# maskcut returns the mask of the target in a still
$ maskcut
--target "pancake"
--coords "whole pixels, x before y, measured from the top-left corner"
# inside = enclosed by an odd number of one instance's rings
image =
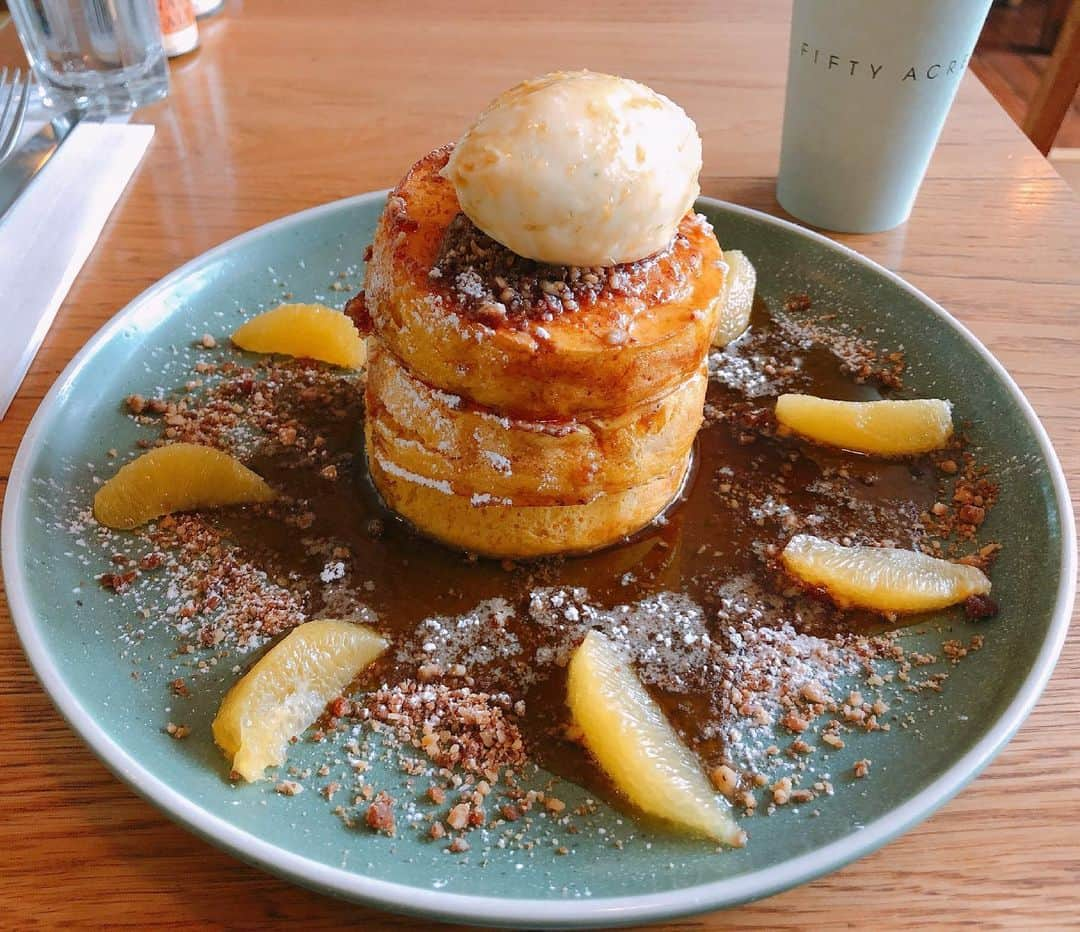
[[[366,272],[363,322],[419,380],[510,416],[528,420],[578,419],[597,414],[624,411],[663,395],[696,374],[703,364],[715,326],[726,265],[710,225],[694,212],[683,218],[671,249],[637,262],[605,269],[547,266],[518,257],[479,231],[461,214],[453,186],[440,174],[451,149],[444,146],[418,161],[391,194],[376,231]]]
[[[703,370],[661,397],[620,413],[569,421],[527,421],[513,419],[429,386],[414,377],[376,340],[371,340],[366,396],[366,418],[374,435],[394,462],[415,475],[448,484],[459,495],[487,494],[522,505],[566,505],[587,503],[601,494],[626,490],[666,474],[685,459],[700,426],[707,378]]]
[[[387,505],[425,534],[448,545],[483,556],[517,559],[590,552],[616,543],[651,522],[673,499],[680,490],[689,465],[689,456],[667,474],[621,492],[603,493],[584,505],[524,506],[501,502],[485,494],[457,495],[448,483],[422,478],[397,465],[367,425],[365,431],[369,470],[374,483]]]

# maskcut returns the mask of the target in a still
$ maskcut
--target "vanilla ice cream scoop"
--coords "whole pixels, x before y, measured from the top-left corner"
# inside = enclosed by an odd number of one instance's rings
[[[644,258],[669,246],[679,222],[699,194],[698,178],[702,162],[701,142],[694,123],[674,102],[637,82],[596,72],[555,73],[519,84],[496,98],[458,142],[443,172],[454,185],[461,208],[477,227],[518,255],[555,265],[608,266]]]

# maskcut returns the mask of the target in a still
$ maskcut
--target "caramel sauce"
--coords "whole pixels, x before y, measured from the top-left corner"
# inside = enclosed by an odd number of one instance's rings
[[[811,532],[831,537],[852,532],[868,540],[891,539],[898,546],[913,546],[922,534],[917,516],[936,499],[939,479],[927,459],[885,462],[778,437],[770,425],[773,396],[751,398],[713,378],[709,388],[706,425],[696,438],[695,467],[680,497],[659,520],[622,543],[595,554],[515,566],[466,556],[422,537],[382,505],[369,479],[363,455],[362,398],[355,398],[355,417],[315,425],[332,450],[357,452],[333,483],[280,454],[257,456],[249,464],[288,497],[304,501],[315,519],[303,532],[274,518],[240,511],[221,512],[215,521],[255,562],[307,592],[309,618],[324,609],[321,575],[327,552],[312,552],[312,539],[351,550],[351,585],[398,648],[413,637],[417,623],[433,616],[458,616],[486,599],[503,598],[517,609],[507,624],[522,644],[517,662],[473,666],[468,672],[477,687],[505,690],[527,702],[522,727],[533,760],[617,803],[614,793],[580,747],[566,738],[565,669],[532,662],[539,648],[560,648],[548,629],[529,621],[530,591],[537,586],[587,587],[589,604],[606,609],[666,591],[684,593],[703,609],[708,625],[716,618],[720,584],[740,576],[783,598],[783,617],[816,633],[869,632],[883,626],[881,618],[826,609],[792,587],[760,548],[770,543],[781,548],[794,530],[768,514],[758,524],[753,510],[779,494],[794,515],[817,516]],[[759,300],[751,322],[753,347],[764,349],[778,365],[798,364],[781,389],[851,400],[882,397],[875,387],[855,381],[838,357],[821,344],[795,350]],[[649,687],[683,736],[710,762],[723,754],[721,743],[703,728],[712,714],[709,689],[674,690],[659,683]],[[391,683],[416,676],[423,657],[403,657],[392,648],[360,684]],[[523,669],[532,671],[531,682],[521,682]],[[745,497],[732,506],[732,492]]]

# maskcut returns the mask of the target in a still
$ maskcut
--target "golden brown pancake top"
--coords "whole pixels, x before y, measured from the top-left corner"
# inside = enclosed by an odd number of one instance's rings
[[[482,232],[460,211],[451,183],[439,173],[453,148],[449,145],[428,155],[409,175],[424,165],[423,181],[432,196],[425,196],[422,209],[434,208],[442,217],[426,216],[420,225],[406,193],[409,178],[392,193],[386,216],[388,237],[392,243],[437,231],[438,242],[419,252],[430,257],[426,268],[412,270],[426,277],[428,290],[439,295],[456,314],[483,322],[494,329],[506,325],[516,329],[580,310],[609,311],[622,315],[680,299],[691,290],[703,264],[701,227],[708,224],[692,211],[685,216],[669,248],[636,262],[607,267],[552,266],[519,256]]]

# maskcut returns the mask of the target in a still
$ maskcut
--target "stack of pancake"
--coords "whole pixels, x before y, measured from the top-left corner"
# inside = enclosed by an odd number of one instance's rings
[[[614,543],[651,522],[678,494],[689,467],[693,440],[700,426],[707,381],[704,364],[716,322],[725,269],[718,244],[705,219],[691,212],[682,219],[670,248],[631,264],[588,268],[548,265],[519,257],[476,228],[460,209],[454,186],[441,173],[452,149],[434,150],[414,166],[390,196],[373,241],[363,300],[369,348],[365,435],[370,474],[387,505],[429,536],[473,553],[513,558],[588,551]]]

